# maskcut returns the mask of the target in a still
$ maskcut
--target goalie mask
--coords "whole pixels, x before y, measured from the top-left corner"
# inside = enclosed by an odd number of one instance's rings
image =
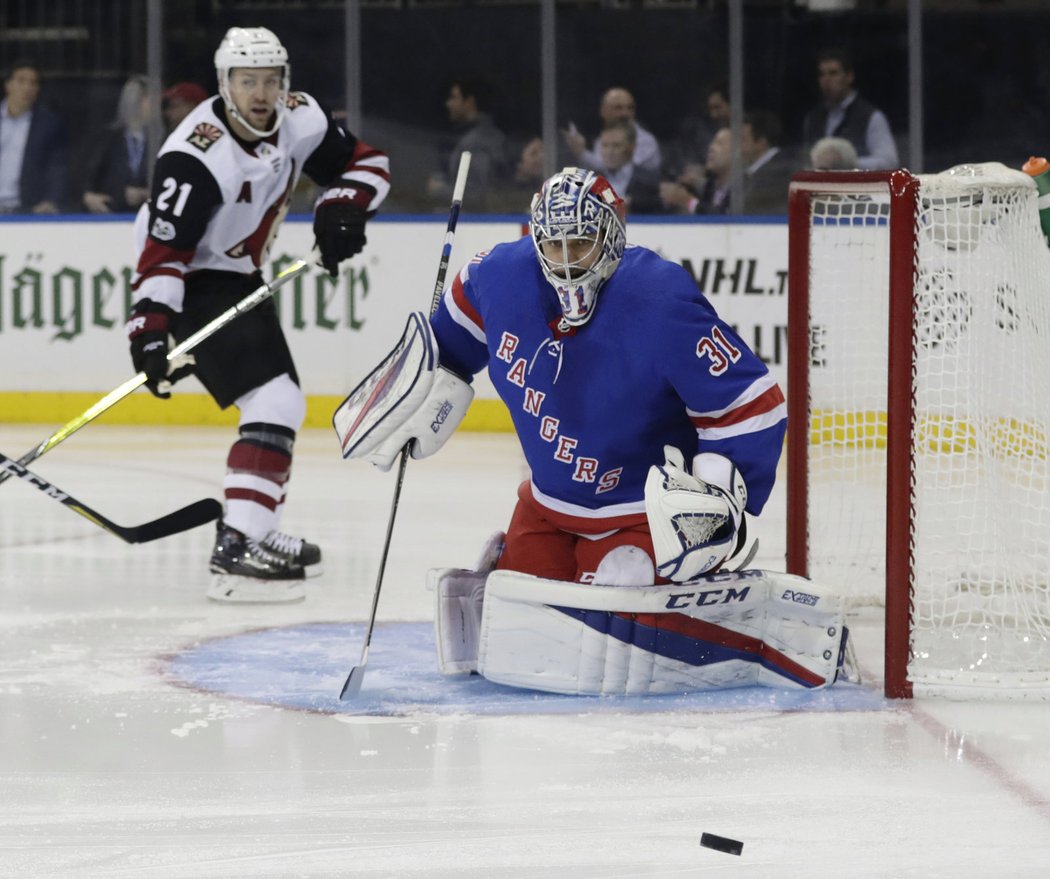
[[[599,288],[614,273],[624,253],[626,239],[624,202],[605,178],[591,171],[568,167],[546,180],[531,202],[530,232],[545,278],[555,289],[563,316],[562,323],[568,327],[582,326],[592,317]]]
[[[290,82],[290,66],[287,52],[275,34],[267,28],[234,28],[228,30],[215,54],[214,60],[216,69],[219,92],[229,113],[242,125],[259,138],[267,137],[278,130],[286,114]],[[275,117],[273,125],[268,129],[259,129],[252,125],[236,107],[230,91],[230,72],[235,68],[279,68],[282,72],[281,90],[275,106]]]

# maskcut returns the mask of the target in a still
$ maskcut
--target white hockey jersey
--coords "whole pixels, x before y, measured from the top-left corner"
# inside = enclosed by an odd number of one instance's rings
[[[349,135],[307,93],[295,92],[289,95],[286,118],[272,136],[251,143],[238,138],[227,125],[221,97],[203,102],[170,134],[158,154],[150,198],[136,217],[136,237],[140,254],[133,286],[137,300],[148,299],[181,311],[186,274],[203,269],[252,274],[264,263],[302,172],[321,186],[337,186],[351,190],[353,200],[367,210],[375,210],[389,191],[389,167],[386,155]]]

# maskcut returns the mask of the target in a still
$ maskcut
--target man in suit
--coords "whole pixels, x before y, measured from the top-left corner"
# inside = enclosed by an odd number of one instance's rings
[[[31,62],[17,62],[4,78],[4,100],[0,102],[0,213],[58,213],[66,202],[67,158],[67,138],[65,124],[57,114],[38,103],[39,89],[39,71]]]
[[[780,146],[781,138],[779,121],[772,112],[760,109],[746,113],[740,132],[740,156],[743,167],[743,213],[750,215],[782,215],[787,213],[788,189],[791,176],[799,167],[797,160]],[[705,177],[702,188],[691,189],[681,181],[660,183],[660,196],[665,208],[673,213],[720,214],[729,212],[733,145],[732,130],[727,127],[719,130],[709,146]]]
[[[771,111],[756,109],[746,114],[741,128],[740,149],[744,170],[744,213],[751,215],[781,215],[787,213],[788,189],[792,173],[800,167],[796,159],[781,147],[781,127],[778,118]]]
[[[895,141],[885,114],[860,95],[854,87],[855,70],[851,54],[842,48],[827,48],[818,54],[818,81],[822,102],[808,112],[803,121],[803,135],[807,150],[823,137],[840,137],[852,142],[858,157],[856,167],[863,170],[895,169],[900,164]]]
[[[626,119],[619,119],[609,123],[598,138],[598,161],[591,170],[602,173],[625,202],[627,210],[632,213],[657,213],[661,208],[659,197],[659,174],[635,163],[633,158],[636,148],[637,129],[635,123]]]
[[[659,144],[654,135],[636,122],[636,104],[632,93],[625,88],[615,87],[607,90],[602,97],[599,110],[603,130],[615,123],[626,121],[632,123],[635,129],[635,151],[632,157],[634,165],[656,173],[661,170],[662,156]],[[571,121],[567,130],[563,132],[565,143],[573,157],[573,161],[581,167],[594,168],[600,163],[600,152],[599,139],[595,139],[593,147],[588,151],[584,137]]]

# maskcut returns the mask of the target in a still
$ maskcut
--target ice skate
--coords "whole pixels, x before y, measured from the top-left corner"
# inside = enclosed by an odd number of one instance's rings
[[[322,554],[319,546],[304,539],[274,529],[261,542],[262,546],[269,551],[283,556],[304,569],[305,576],[309,578],[315,577],[323,573]]]
[[[283,603],[299,601],[305,598],[305,569],[286,555],[273,551],[220,521],[215,544],[210,562],[210,569],[214,577],[205,595],[213,601],[228,603]]]

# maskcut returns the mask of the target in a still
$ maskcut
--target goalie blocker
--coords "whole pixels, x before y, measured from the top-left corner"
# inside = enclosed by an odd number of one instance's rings
[[[598,695],[668,694],[756,685],[792,688],[822,688],[840,678],[854,679],[842,598],[819,590],[809,580],[791,575],[758,570],[718,573],[684,585],[634,587],[593,585],[542,579],[512,571],[479,572],[456,569],[431,570],[427,583],[435,593],[435,623],[440,668],[443,674],[478,673],[495,683],[565,694]]]
[[[469,384],[439,365],[437,342],[426,316],[421,312],[413,312],[409,317],[403,336],[387,357],[355,388],[333,414],[333,425],[339,438],[343,457],[368,460],[386,473],[406,444],[411,443],[411,456],[416,459],[426,458],[440,449],[462,421],[475,393]]]

